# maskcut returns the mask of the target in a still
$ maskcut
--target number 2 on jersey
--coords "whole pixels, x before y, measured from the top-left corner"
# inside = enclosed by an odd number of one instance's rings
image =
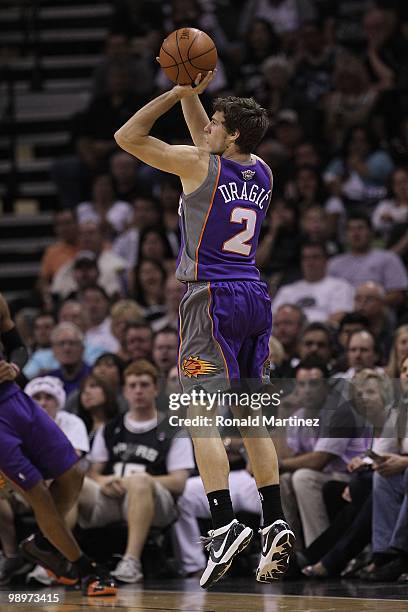
[[[222,249],[224,251],[235,253],[246,256],[250,255],[252,245],[247,243],[254,237],[257,215],[255,211],[247,208],[237,207],[232,210],[230,220],[233,223],[240,223],[238,224],[246,223],[245,229],[236,234],[231,238],[224,242]]]

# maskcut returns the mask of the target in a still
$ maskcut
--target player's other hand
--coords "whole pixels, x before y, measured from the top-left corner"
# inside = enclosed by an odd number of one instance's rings
[[[8,381],[13,381],[16,379],[17,375],[17,371],[15,367],[11,364],[1,359],[0,364],[0,383],[2,383]]]
[[[204,76],[200,73],[197,76],[194,82],[194,85],[177,85],[173,88],[177,93],[180,99],[184,97],[192,96],[201,94],[207,87],[216,75],[217,69],[213,69],[215,70],[207,72]]]

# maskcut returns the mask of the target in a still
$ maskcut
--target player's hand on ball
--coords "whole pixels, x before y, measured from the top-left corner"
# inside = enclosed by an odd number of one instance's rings
[[[215,76],[217,71],[215,68],[214,71],[210,71],[203,77],[201,73],[198,74],[194,82],[194,86],[192,85],[175,85],[173,89],[176,91],[180,99],[185,97],[202,94],[204,91]]]
[[[0,383],[2,383],[8,381],[13,381],[16,379],[17,375],[17,371],[15,367],[11,364],[1,359],[0,364]]]

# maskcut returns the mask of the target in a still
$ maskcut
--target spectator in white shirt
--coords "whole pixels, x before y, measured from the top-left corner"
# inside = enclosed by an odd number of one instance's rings
[[[405,291],[408,287],[408,278],[406,270],[399,256],[392,252],[372,247],[372,232],[370,220],[364,213],[356,212],[347,217],[347,241],[350,251],[332,258],[328,264],[328,274],[337,278],[343,278],[356,287],[367,281],[373,281],[384,287],[386,293],[385,298],[386,304],[391,307],[397,307],[403,303]]]
[[[287,303],[294,304],[303,310],[309,321],[327,321],[338,322],[345,313],[353,309],[354,288],[348,282],[342,279],[329,277],[326,273],[327,263],[326,249],[322,243],[305,243],[301,250],[301,264],[303,279],[282,287],[277,293],[273,301],[273,312],[275,313],[282,304]]]
[[[386,237],[390,234],[392,229],[395,224],[404,223],[408,221],[408,170],[405,168],[396,168],[393,173],[391,182],[393,195],[392,198],[380,201],[375,209],[372,218],[373,228],[382,235]]]

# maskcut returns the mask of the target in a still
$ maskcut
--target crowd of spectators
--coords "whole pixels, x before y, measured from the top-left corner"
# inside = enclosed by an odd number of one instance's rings
[[[209,111],[213,96],[235,94],[255,97],[270,112],[270,129],[257,151],[274,171],[274,192],[257,251],[257,264],[272,297],[273,323],[270,351],[272,378],[281,380],[286,393],[278,411],[280,417],[320,417],[320,429],[289,427],[274,431],[282,476],[282,495],[285,512],[298,537],[297,563],[307,577],[348,575],[359,570],[362,579],[396,581],[408,573],[408,308],[408,82],[407,78],[408,16],[404,1],[350,0],[346,3],[315,0],[185,0],[136,2],[118,1],[103,60],[93,75],[92,98],[86,110],[72,118],[72,154],[55,160],[53,171],[61,206],[55,213],[56,243],[46,249],[33,301],[37,311],[15,308],[16,321],[31,353],[24,371],[26,389],[56,420],[60,414],[76,415],[79,421],[57,420],[80,454],[87,453],[87,475],[72,525],[99,526],[124,518],[128,525],[127,547],[113,574],[125,583],[143,580],[141,553],[150,528],[175,525],[181,570],[188,576],[204,569],[204,556],[196,543],[199,519],[210,515],[200,479],[192,475],[194,460],[189,439],[164,433],[157,438],[157,427],[168,406],[166,393],[177,392],[177,315],[184,287],[173,275],[179,246],[178,207],[181,185],[177,179],[146,166],[117,148],[112,134],[146,101],[170,86],[155,61],[162,38],[178,26],[196,26],[212,33],[220,56],[218,75],[202,98]],[[253,478],[239,441],[225,439],[232,469],[231,492],[236,509],[261,514]],[[0,501],[0,538],[4,555],[1,562],[0,585],[28,568],[17,552],[12,513],[23,511],[17,499]],[[154,125],[154,133],[169,143],[190,142],[180,109],[176,107]],[[363,556],[371,543],[372,557]],[[37,568],[34,577],[46,579]]]

